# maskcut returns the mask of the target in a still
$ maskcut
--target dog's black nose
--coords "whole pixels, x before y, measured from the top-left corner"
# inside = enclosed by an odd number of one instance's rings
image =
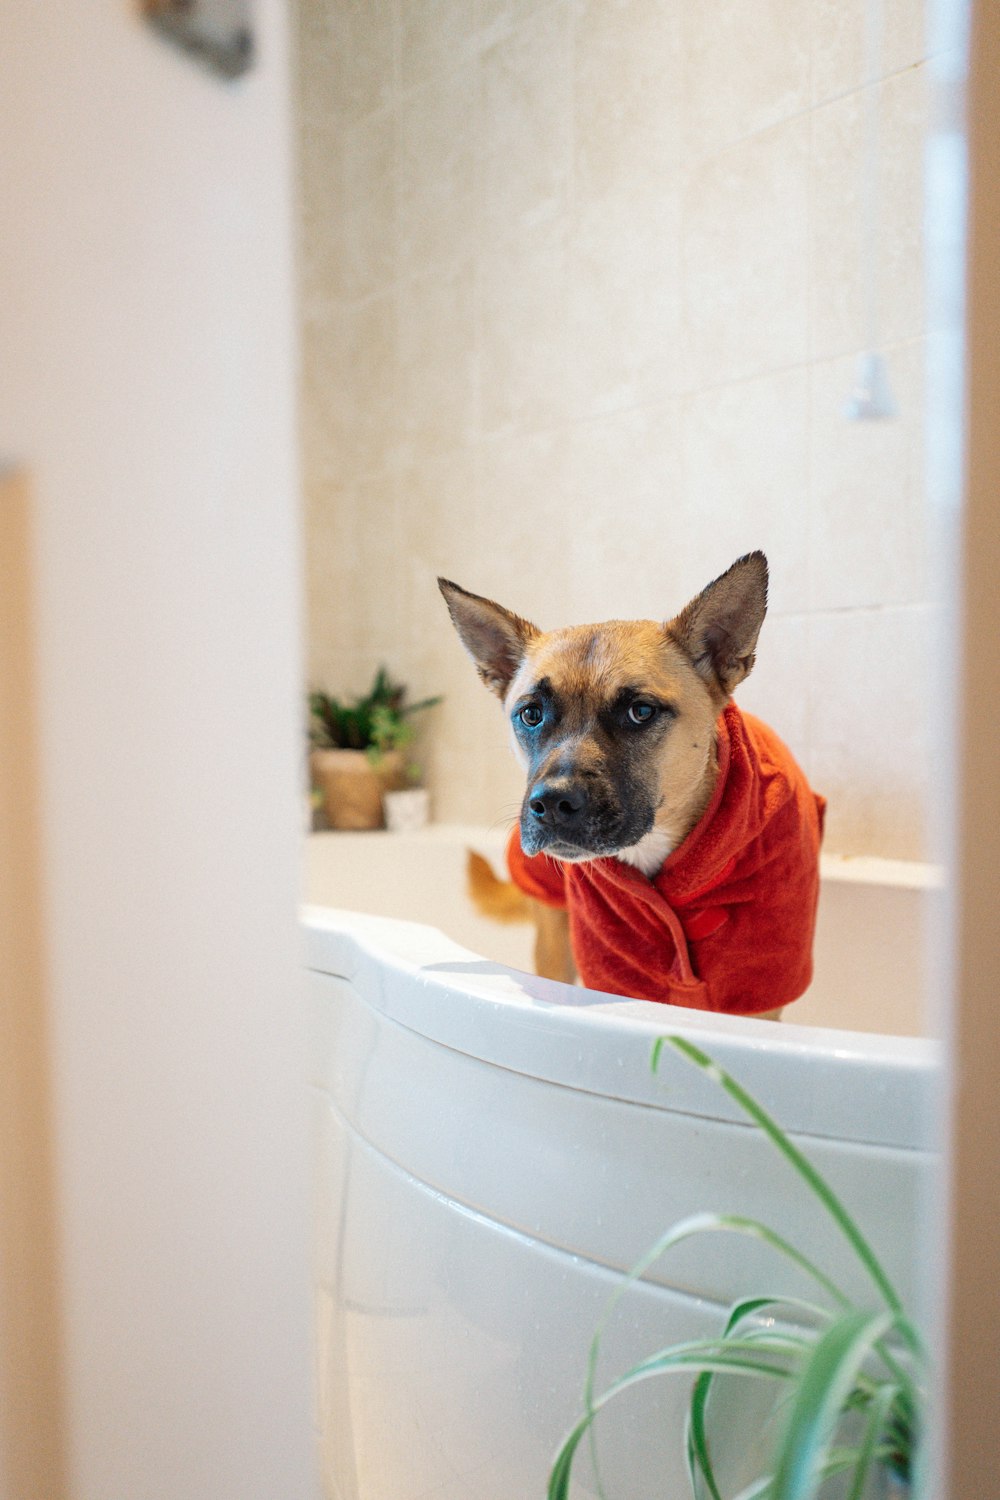
[[[587,805],[586,791],[577,785],[561,783],[536,786],[528,802],[529,810],[536,821],[544,827],[569,829],[581,821]]]

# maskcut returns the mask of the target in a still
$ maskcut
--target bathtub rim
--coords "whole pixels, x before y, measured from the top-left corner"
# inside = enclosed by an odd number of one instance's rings
[[[658,1075],[653,1076],[648,1063],[653,1041],[668,1030],[689,1037],[735,1075],[791,1133],[907,1150],[933,1151],[941,1048],[931,1040],[763,1021],[684,1010],[565,986],[488,961],[425,924],[313,905],[302,908],[306,967],[349,983],[375,1011],[436,1044],[546,1082],[658,1110],[676,1110],[710,1119],[744,1123],[746,1119],[722,1091],[696,1070],[666,1055]],[[808,1070],[809,1087],[801,1087],[802,1069]]]
[[[404,841],[413,844],[427,843],[477,851],[495,861],[496,871],[506,879],[506,848],[510,828],[462,823],[433,821],[419,829],[396,831],[386,829],[366,830],[313,829],[306,836],[307,859],[310,852],[315,856],[326,845],[341,843],[344,848]],[[820,872],[823,883],[869,884],[919,890],[942,890],[947,885],[947,872],[943,866],[929,862],[872,855],[857,855],[837,853],[822,849],[820,853]]]

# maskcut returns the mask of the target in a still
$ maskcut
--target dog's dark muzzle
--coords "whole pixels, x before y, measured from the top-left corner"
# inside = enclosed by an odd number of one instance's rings
[[[557,833],[569,836],[583,828],[589,816],[589,799],[586,786],[582,783],[561,778],[536,785],[527,803],[527,811],[534,825],[551,833]]]
[[[609,796],[596,777],[556,776],[542,779],[531,788],[523,804],[521,816],[521,842],[526,853],[549,852],[557,857],[583,859],[609,854],[638,840],[652,823],[651,810],[629,816],[617,800]]]

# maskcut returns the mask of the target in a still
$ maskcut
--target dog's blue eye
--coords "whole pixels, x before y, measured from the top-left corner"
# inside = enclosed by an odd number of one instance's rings
[[[518,716],[522,722],[528,727],[536,727],[541,723],[543,716],[543,710],[536,704],[527,704],[519,711]]]
[[[631,722],[638,725],[645,725],[654,717],[656,710],[654,706],[646,702],[635,702],[628,708],[628,717]]]

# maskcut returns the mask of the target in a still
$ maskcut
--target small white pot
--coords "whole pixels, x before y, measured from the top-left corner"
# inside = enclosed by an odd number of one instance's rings
[[[413,832],[425,827],[429,820],[430,806],[429,791],[425,788],[411,788],[383,793],[383,802],[386,826],[391,832]]]

